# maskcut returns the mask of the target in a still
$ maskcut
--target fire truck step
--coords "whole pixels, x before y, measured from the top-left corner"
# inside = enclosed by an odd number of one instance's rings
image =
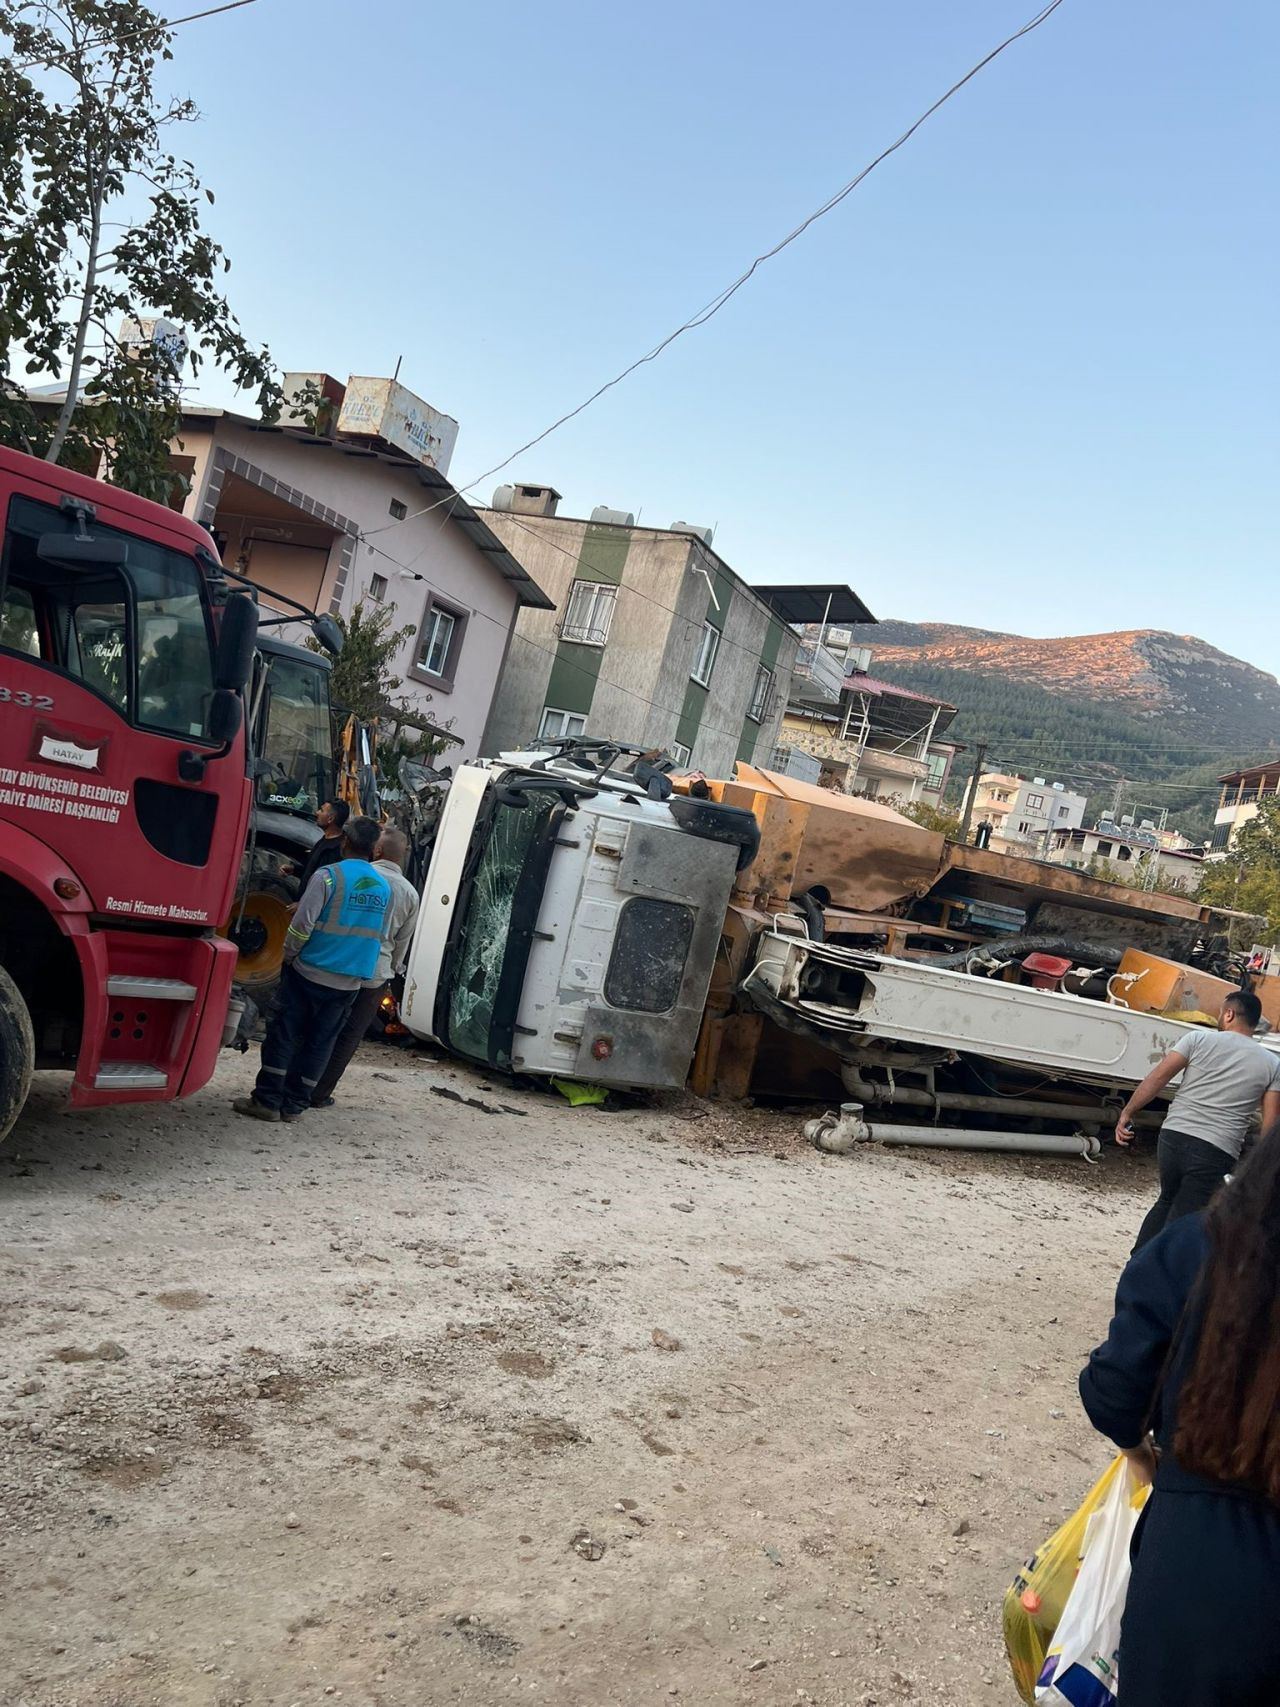
[[[199,994],[195,986],[180,980],[149,976],[114,975],[107,979],[107,992],[109,996],[143,1000],[163,1000],[179,1002],[193,1002]]]
[[[167,1088],[168,1076],[163,1069],[147,1062],[124,1061],[100,1062],[94,1081],[96,1089],[112,1091],[155,1089]]]

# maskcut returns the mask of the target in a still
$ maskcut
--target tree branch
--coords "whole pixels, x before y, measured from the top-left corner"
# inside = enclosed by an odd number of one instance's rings
[[[45,459],[49,463],[58,464],[78,401],[87,339],[93,314],[101,230],[101,220],[104,192],[104,177],[97,171],[90,138],[87,133],[84,146],[86,176],[91,188],[91,214],[84,286],[74,339],[65,395]],[[87,86],[79,34],[72,23],[76,54],[76,76],[84,106],[90,105],[91,93]]]

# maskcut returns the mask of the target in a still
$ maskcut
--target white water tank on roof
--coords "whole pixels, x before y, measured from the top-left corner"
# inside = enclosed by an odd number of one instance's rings
[[[595,523],[633,528],[635,520],[634,513],[613,509],[603,505],[598,505],[591,511],[590,522]]]
[[[687,534],[697,538],[707,549],[711,548],[715,528],[690,523],[680,520],[672,522],[670,531]]]
[[[523,483],[508,483],[495,488],[491,505],[494,510],[537,516],[552,516],[556,514],[561,495],[557,490],[548,486]]]

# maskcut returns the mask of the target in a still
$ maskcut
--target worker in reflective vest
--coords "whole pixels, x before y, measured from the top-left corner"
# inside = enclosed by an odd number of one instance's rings
[[[275,1007],[262,1045],[260,1070],[251,1096],[235,1100],[236,1112],[267,1121],[293,1121],[309,1106],[316,1086],[361,985],[376,971],[391,889],[387,878],[371,865],[381,828],[369,818],[355,818],[345,826],[341,859],[318,870],[304,891],[287,934],[284,969]]]

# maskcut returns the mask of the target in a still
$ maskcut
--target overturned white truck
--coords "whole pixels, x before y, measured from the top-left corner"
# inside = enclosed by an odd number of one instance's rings
[[[740,766],[732,783],[672,777],[662,757],[580,740],[548,754],[519,754],[459,768],[437,822],[404,989],[402,1019],[410,1031],[488,1068],[631,1088],[693,1087],[698,1093],[859,1102],[874,1136],[937,1130],[958,1142],[1033,1139],[1026,1147],[1091,1152],[1133,1085],[1190,1024],[1207,1022],[1240,976],[1210,915],[1185,898],[1143,895],[1056,868],[948,843],[888,809]],[[1058,973],[1045,978],[1045,952],[1055,950]]]

